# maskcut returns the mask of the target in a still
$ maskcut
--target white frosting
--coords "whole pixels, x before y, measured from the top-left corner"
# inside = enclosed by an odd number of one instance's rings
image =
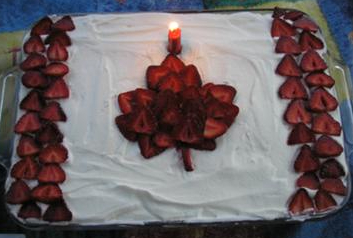
[[[73,43],[69,50],[69,61],[70,73],[65,77],[71,92],[70,98],[60,102],[68,117],[67,122],[59,125],[65,137],[64,144],[69,150],[69,159],[63,166],[68,179],[61,185],[65,200],[73,215],[73,223],[89,224],[136,223],[155,221],[168,221],[207,222],[231,220],[235,221],[284,218],[288,217],[286,202],[295,190],[295,181],[299,176],[292,168],[299,146],[287,146],[286,142],[291,128],[283,121],[283,114],[288,104],[288,100],[279,100],[277,93],[279,86],[284,82],[284,78],[275,74],[275,68],[283,55],[274,53],[275,41],[270,37],[271,16],[252,13],[218,14],[186,14],[142,13],[136,14],[78,16],[73,18],[77,30],[69,33]],[[191,150],[196,171],[190,172],[184,171],[181,159],[175,149],[169,149],[160,155],[147,160],[140,155],[137,143],[128,142],[119,132],[114,122],[115,117],[121,113],[117,103],[117,94],[145,86],[145,71],[148,66],[160,64],[166,55],[168,23],[177,20],[182,30],[182,49],[181,59],[187,64],[193,64],[197,66],[204,82],[225,83],[234,86],[238,91],[235,102],[240,107],[240,114],[227,133],[217,140],[217,148],[214,152]],[[347,168],[343,155],[337,159]],[[339,119],[338,109],[333,115]]]

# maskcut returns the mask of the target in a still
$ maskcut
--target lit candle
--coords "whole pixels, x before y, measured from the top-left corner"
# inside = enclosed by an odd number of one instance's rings
[[[168,41],[168,51],[173,54],[178,54],[180,53],[182,48],[181,45],[181,30],[177,22],[172,22],[169,24]]]

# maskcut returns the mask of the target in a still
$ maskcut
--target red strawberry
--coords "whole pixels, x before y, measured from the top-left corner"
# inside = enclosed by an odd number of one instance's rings
[[[307,145],[303,145],[301,148],[299,153],[294,163],[294,168],[297,173],[304,172],[316,171],[319,169],[320,165],[320,163],[318,159],[314,156],[310,147],[310,146]]]
[[[287,36],[294,36],[296,33],[296,31],[294,27],[293,27],[285,21],[281,19],[277,18],[273,19],[271,30],[271,35],[272,37]]]
[[[151,137],[152,136],[144,135],[139,135],[138,139],[138,143],[140,150],[142,156],[147,159],[157,155],[163,152],[164,150],[164,149],[155,145]]]
[[[19,134],[28,133],[37,131],[41,128],[41,124],[37,113],[31,112],[27,112],[18,120],[15,126],[14,131]]]
[[[51,121],[66,121],[67,119],[67,118],[64,112],[59,103],[55,101],[52,101],[48,103],[48,104],[40,113],[40,118]]]
[[[319,173],[320,178],[338,178],[342,176],[345,176],[345,172],[343,167],[337,160],[333,159],[330,159],[326,161],[321,165]]]
[[[171,126],[171,127],[176,125],[181,121],[182,117],[180,109],[176,107],[166,107],[162,112],[160,117],[159,122],[161,126],[167,126],[165,127]]]
[[[276,45],[275,52],[278,53],[294,54],[296,55],[301,53],[301,49],[297,42],[291,37],[289,36],[281,36],[278,40]]]
[[[41,130],[37,132],[36,136],[36,140],[42,144],[42,145],[50,143],[61,143],[63,140],[63,135],[56,124],[49,121],[47,121],[43,126]]]
[[[38,163],[34,161],[35,160],[30,157],[26,157],[22,159],[15,164],[14,165],[11,171],[11,177],[19,179],[27,179],[29,180],[36,179],[39,171],[39,167]]]
[[[174,146],[175,142],[174,138],[170,135],[166,133],[162,132],[157,132],[153,137],[153,141],[158,147],[165,148],[169,148]]]
[[[149,66],[147,69],[146,74],[147,86],[149,89],[156,90],[158,87],[158,85],[161,81],[164,78],[170,73],[170,69],[164,66]]]
[[[296,186],[315,190],[319,188],[320,184],[319,180],[315,173],[308,172],[310,173],[305,173],[298,178],[296,182]]]
[[[44,41],[45,44],[53,44],[53,42],[58,41],[61,45],[65,46],[69,46],[71,45],[71,41],[70,37],[65,33],[67,32],[61,31],[54,31],[49,34]]]
[[[181,73],[181,78],[183,81],[186,87],[193,86],[197,87],[201,87],[202,84],[201,77],[197,69],[193,64],[186,66]]]
[[[41,169],[38,175],[38,181],[41,183],[61,183],[65,181],[66,177],[64,170],[58,165],[56,164],[45,164]]]
[[[60,188],[57,184],[40,184],[38,185],[32,189],[31,193],[31,197],[37,201],[39,202],[46,203],[51,203],[62,199],[62,192]]]
[[[182,100],[183,101],[192,100],[201,98],[201,96],[197,87],[195,86],[189,86],[184,90],[179,93],[179,95]]]
[[[302,17],[304,14],[303,12],[296,10],[292,10],[287,12],[284,14],[284,19],[288,19],[294,21]]]
[[[29,201],[29,202],[24,203],[21,207],[18,213],[18,217],[25,219],[31,218],[35,218],[40,219],[41,215],[41,210],[39,206],[34,202],[33,201]]]
[[[330,76],[322,72],[313,72],[311,73],[305,77],[305,81],[308,86],[311,87],[319,87],[319,86],[331,88],[335,83],[334,79]]]
[[[186,116],[181,122],[174,127],[173,132],[174,138],[179,141],[192,144],[196,144],[203,140],[203,131],[204,129],[198,124],[196,120],[195,120],[191,117]]]
[[[22,180],[17,180],[13,182],[10,187],[6,194],[6,202],[10,204],[19,204],[24,203],[30,200],[30,189],[26,183]]]
[[[339,156],[343,151],[343,147],[335,140],[328,136],[324,135],[318,139],[314,145],[314,151],[318,156],[323,158]]]
[[[66,47],[59,42],[57,41],[55,41],[51,43],[47,50],[47,56],[50,61],[66,61],[68,58],[68,52],[66,49]]]
[[[177,93],[183,90],[185,86],[184,83],[178,75],[174,73],[171,73],[162,79],[158,87],[158,89],[159,91],[170,90],[174,92],[175,93]]]
[[[311,130],[303,123],[299,123],[295,125],[288,138],[287,144],[290,145],[306,143],[315,142],[315,136]]]
[[[301,48],[302,51],[306,51],[310,49],[319,50],[317,49],[322,49],[324,48],[324,44],[323,43],[319,38],[307,31],[303,31],[300,35],[299,40],[299,44]]]
[[[48,65],[43,69],[42,68],[42,72],[44,75],[56,77],[61,77],[65,75],[69,72],[69,70],[68,66],[62,63],[51,63]]]
[[[228,103],[232,103],[235,96],[237,92],[234,87],[228,85],[220,84],[218,85],[214,85],[209,88],[208,91],[213,97],[222,102]]]
[[[44,106],[45,106],[45,102],[38,91],[34,90],[31,90],[25,98],[23,98],[20,104],[20,108],[23,110],[33,111],[37,112],[41,111]]]
[[[42,149],[38,157],[40,162],[43,164],[52,163],[63,163],[67,160],[68,156],[68,151],[65,146],[64,146],[61,144],[51,144],[46,147]]]
[[[47,59],[43,55],[36,53],[30,53],[27,58],[20,64],[20,68],[24,71],[26,71],[43,67],[45,67],[46,63],[47,63]]]
[[[305,17],[302,17],[294,21],[293,26],[297,28],[299,28],[303,30],[314,32],[316,32],[319,28],[317,24],[311,20]]]
[[[201,96],[205,98],[207,96],[209,89],[213,86],[215,85],[212,83],[207,83],[203,85],[199,91],[201,95]]]
[[[222,135],[226,132],[228,128],[226,124],[218,120],[211,118],[207,118],[205,125],[203,136],[207,139],[213,139],[218,137]]]
[[[157,116],[161,114],[163,110],[164,110],[167,108],[179,108],[179,101],[177,96],[173,91],[169,90],[163,90],[165,91],[158,92],[152,106],[152,109],[155,115]]]
[[[154,91],[146,89],[140,88],[139,88],[135,90],[135,100],[137,105],[147,107],[151,106],[151,105],[154,100],[156,96],[156,94]]]
[[[52,222],[71,221],[72,219],[72,215],[71,211],[67,208],[67,206],[63,200],[56,202],[49,205],[43,216],[43,220],[45,221]]]
[[[47,99],[57,99],[68,98],[70,94],[68,87],[64,80],[62,78],[58,78],[60,79],[53,80],[49,86],[43,93],[44,98]]]
[[[322,112],[333,111],[338,107],[338,103],[335,97],[333,96],[323,88],[319,88],[315,89],[311,94],[311,96],[309,102],[309,107],[312,111],[317,112]]]
[[[334,198],[328,193],[321,189],[315,194],[314,199],[317,211],[322,212],[329,210],[336,206],[337,206],[337,204]]]
[[[36,36],[38,35],[33,35],[25,42],[23,47],[26,54],[35,53],[40,53],[45,51],[45,47],[43,42],[41,38],[42,37]]]
[[[194,170],[194,166],[192,160],[191,154],[191,150],[188,148],[181,148],[181,152],[184,165],[185,170],[188,172],[190,172]]]
[[[276,6],[273,11],[272,18],[279,18],[285,14],[286,12],[286,10],[278,7]]]
[[[39,21],[33,26],[31,31],[31,35],[45,35],[50,33],[52,24],[52,20],[48,17],[46,16]]]
[[[312,211],[314,210],[314,205],[312,200],[305,189],[301,188],[296,191],[296,192],[292,197],[289,203],[288,208],[290,213],[294,215],[295,215],[313,212]]]
[[[128,140],[131,141],[136,141],[137,139],[137,134],[134,132],[130,131],[130,126],[129,126],[131,115],[129,114],[126,114],[118,116],[115,118],[115,122],[122,135]]]
[[[39,153],[40,149],[39,145],[36,142],[33,137],[32,137],[28,135],[22,135],[19,141],[18,145],[16,149],[17,155],[21,157],[27,157],[25,156],[35,155]]]
[[[207,150],[212,151],[216,149],[216,144],[215,140],[211,139],[206,139],[202,140],[200,143],[194,144],[189,144],[190,147],[197,150]]]
[[[291,55],[286,54],[282,59],[278,65],[276,69],[276,73],[280,75],[285,76],[301,77],[302,75],[302,73],[295,60]]]
[[[37,71],[28,71],[24,73],[22,77],[22,84],[27,87],[30,88],[46,88],[49,83],[49,81],[41,72]]]
[[[339,195],[344,196],[347,194],[347,188],[343,183],[341,179],[335,179],[327,178],[321,182],[321,189],[327,192]]]
[[[206,108],[207,116],[216,119],[220,120],[226,124],[229,128],[234,121],[239,112],[239,108],[236,106],[232,104],[221,102],[215,99],[211,100],[210,100],[205,104]]]
[[[135,100],[135,91],[130,91],[126,92],[119,94],[118,99],[118,103],[121,111],[125,114],[132,112],[133,109],[136,103]]]
[[[170,69],[173,72],[178,74],[182,72],[185,67],[185,64],[176,56],[172,54],[168,54],[166,58],[165,58],[161,64],[161,65],[166,67]]]
[[[304,86],[301,82],[299,78],[293,77],[288,77],[288,79],[280,86],[279,90],[279,94],[280,98],[285,99],[307,99],[308,97],[307,91],[306,90]]]
[[[303,123],[307,124],[311,122],[312,118],[311,114],[305,109],[303,101],[299,99],[296,99],[291,101],[286,110],[284,116],[285,121],[290,124],[297,124],[302,122]]]
[[[75,26],[73,22],[71,17],[69,16],[65,16],[63,17],[52,25],[52,30],[67,31],[71,31],[75,29]]]
[[[301,60],[300,65],[301,69],[305,72],[308,72],[319,71],[327,69],[327,66],[325,62],[321,57],[315,50],[309,49],[303,56]]]
[[[335,120],[332,116],[327,113],[323,113],[314,117],[313,121],[312,122],[312,131],[319,134],[335,135],[338,136],[341,134],[341,126],[339,122]]]
[[[156,131],[157,127],[157,123],[156,119],[153,114],[149,109],[145,107],[141,107],[132,112],[129,125],[131,131],[138,133],[148,134],[152,134]]]

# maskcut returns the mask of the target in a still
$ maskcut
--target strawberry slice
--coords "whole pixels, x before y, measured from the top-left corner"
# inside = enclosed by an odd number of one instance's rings
[[[147,87],[152,90],[156,90],[157,89],[159,84],[163,78],[164,78],[170,73],[170,69],[164,66],[149,66],[147,69],[146,73]]]
[[[337,204],[335,200],[330,194],[325,191],[321,189],[319,190],[318,190],[314,197],[316,208],[317,211],[322,212],[329,210],[337,206]]]
[[[40,113],[40,118],[51,121],[66,121],[67,119],[66,115],[58,102],[54,101],[52,101],[48,103],[48,104]]]
[[[301,69],[305,72],[308,72],[319,71],[327,69],[327,66],[325,62],[321,57],[315,50],[309,49],[303,56],[301,60],[300,65]]]
[[[38,185],[32,189],[31,193],[31,197],[37,201],[39,202],[46,203],[53,203],[53,202],[61,200],[63,197],[62,191],[58,185],[56,184],[40,184]]]
[[[299,153],[294,163],[294,168],[297,173],[304,172],[317,171],[320,167],[320,163],[318,159],[314,156],[310,147],[311,146],[305,145],[304,144],[301,148]]]
[[[232,104],[221,102],[215,99],[210,99],[206,104],[206,110],[207,116],[221,121],[225,123],[228,127],[231,126],[239,112],[239,108],[236,106]]]
[[[44,75],[56,77],[61,77],[65,75],[69,72],[69,70],[68,66],[62,63],[51,63],[48,65],[43,69],[42,68],[42,72]]]
[[[163,152],[164,150],[164,148],[159,147],[155,144],[154,143],[151,136],[140,134],[138,138],[138,143],[140,150],[142,156],[147,159],[157,155]]]
[[[52,24],[53,23],[51,19],[50,18],[46,16],[37,22],[32,28],[31,32],[31,36],[36,35],[45,35],[50,33]]]
[[[341,179],[335,179],[327,178],[321,182],[321,189],[327,192],[339,195],[344,196],[347,194],[347,188],[343,183]]]
[[[168,68],[173,72],[177,74],[180,74],[183,70],[185,68],[185,64],[176,56],[172,54],[168,54],[161,64],[161,65],[166,67]]]
[[[204,138],[209,139],[213,139],[218,137],[222,135],[227,131],[228,127],[226,124],[218,120],[211,118],[207,118],[203,134]]]
[[[33,201],[29,201],[29,202],[24,203],[21,207],[17,215],[18,215],[18,217],[25,219],[31,218],[35,218],[40,219],[41,217],[41,210],[39,206],[34,202]]]
[[[343,152],[343,148],[337,141],[330,137],[325,135],[322,135],[316,142],[314,145],[314,152],[320,157],[325,158],[330,157],[334,157],[338,156]]]
[[[338,107],[338,103],[335,97],[333,96],[323,88],[319,88],[315,89],[311,94],[311,96],[309,102],[309,107],[312,111],[317,112],[322,112],[333,111]]]
[[[43,42],[41,38],[42,37],[36,36],[38,35],[33,35],[25,42],[23,47],[24,51],[26,54],[35,53],[40,53],[45,51],[45,47]]]
[[[135,91],[129,91],[127,92],[126,92],[119,94],[118,98],[118,102],[121,112],[125,114],[131,113],[136,103],[135,100]]]
[[[315,173],[309,172],[310,173],[305,173],[298,178],[296,182],[296,186],[299,187],[306,188],[314,190],[318,189],[320,187],[320,183],[318,178]]]
[[[65,146],[64,146],[61,144],[51,144],[46,147],[42,149],[38,157],[40,162],[43,164],[54,163],[63,163],[67,160],[68,156],[68,151]]]
[[[305,143],[315,142],[315,136],[313,132],[303,123],[299,123],[295,125],[288,138],[287,144],[290,145],[300,144]]]
[[[279,18],[285,15],[286,11],[285,9],[280,8],[276,6],[273,11],[272,18]]]
[[[312,118],[311,114],[305,109],[303,101],[299,99],[296,99],[291,101],[286,110],[284,116],[285,121],[290,124],[294,124],[303,123],[307,124],[311,122]]]
[[[57,164],[45,164],[41,169],[38,175],[38,181],[41,183],[61,183],[65,181],[66,177],[64,170]]]
[[[294,21],[293,25],[295,28],[299,28],[303,30],[314,32],[317,32],[319,28],[317,24],[311,20],[306,17],[302,17]]]
[[[201,96],[197,87],[195,86],[190,86],[188,87],[179,93],[179,95],[182,100],[181,99],[182,103],[183,103],[188,100],[200,99],[201,97]]]
[[[280,86],[279,91],[279,97],[283,99],[307,99],[308,97],[307,91],[306,90],[303,84],[301,83],[300,78],[292,77],[288,77],[288,79]]]
[[[234,87],[228,85],[220,84],[218,85],[213,85],[208,89],[208,93],[210,93],[213,97],[222,102],[229,103],[231,104],[232,103],[237,92]]]
[[[62,78],[58,78],[60,79],[52,80],[52,81],[48,88],[43,92],[43,95],[45,99],[57,99],[68,98],[70,94],[68,86]]]
[[[158,147],[165,148],[169,148],[174,146],[175,145],[175,141],[173,137],[170,134],[162,132],[157,132],[153,137],[153,141]]]
[[[30,200],[30,189],[26,183],[22,180],[17,180],[13,182],[10,187],[6,194],[6,202],[10,204],[19,204],[24,203]]]
[[[75,29],[75,26],[73,22],[71,17],[69,16],[65,16],[63,17],[52,25],[52,30],[63,31],[71,31]]]
[[[274,18],[272,23],[271,30],[271,36],[273,37],[288,36],[292,36],[296,35],[296,31],[294,27],[289,24],[285,21],[281,19],[277,18]]]
[[[30,88],[44,88],[48,86],[49,82],[49,81],[41,72],[37,71],[28,71],[24,73],[22,77],[22,84],[27,87]]]
[[[67,206],[63,200],[56,202],[49,205],[47,209],[43,215],[43,220],[46,221],[50,222],[54,222],[71,221],[72,219],[72,215],[71,211],[67,208]]]
[[[189,144],[189,147],[197,150],[205,150],[212,151],[216,149],[216,144],[215,140],[211,139],[206,139],[202,140],[200,143],[194,144]]]
[[[56,124],[49,121],[47,121],[43,126],[41,130],[37,132],[36,136],[36,140],[42,144],[42,145],[50,143],[61,143],[63,140],[63,135]]]
[[[330,76],[322,72],[312,72],[305,77],[305,81],[308,86],[311,87],[321,87],[319,86],[331,88],[335,83],[334,79]]]
[[[296,192],[292,197],[290,201],[288,206],[289,212],[293,215],[297,215],[301,214],[310,213],[314,210],[314,205],[312,200],[306,190],[302,188],[301,188],[296,191]]]
[[[41,127],[41,124],[37,113],[31,112],[27,112],[20,118],[16,124],[14,129],[15,133],[21,134],[25,133],[29,133],[38,131]]]
[[[325,48],[323,42],[319,38],[307,31],[302,31],[299,38],[299,44],[300,46],[302,51],[306,51],[310,49],[317,50]]]
[[[139,88],[135,90],[135,100],[137,105],[145,107],[150,107],[156,96],[156,94],[154,91],[146,89],[140,88]]]
[[[345,176],[345,172],[343,167],[337,160],[333,159],[329,159],[323,163],[320,168],[319,174],[320,178],[338,178],[342,176]]]
[[[208,94],[209,89],[213,86],[215,85],[212,83],[207,83],[205,84],[201,87],[199,91],[202,97],[205,98],[206,98],[206,97]]]
[[[181,153],[184,166],[185,170],[188,172],[190,172],[194,170],[194,166],[192,160],[191,154],[191,150],[188,148],[181,148]]]
[[[56,41],[58,42],[62,45],[65,46],[69,46],[73,43],[71,43],[71,38],[67,35],[65,31],[54,31],[49,34],[44,41],[45,44],[54,44],[52,43]]]
[[[27,58],[22,62],[21,61],[20,68],[24,71],[26,71],[43,67],[46,65],[47,61],[46,57],[40,54],[36,53],[30,53]]]
[[[194,86],[198,88],[201,87],[202,84],[201,77],[195,65],[189,64],[191,65],[186,66],[181,73],[181,78],[183,81],[186,87]]]
[[[22,135],[20,139],[17,147],[16,150],[18,156],[23,157],[34,155],[38,154],[40,150],[40,147],[36,142],[32,136],[26,135]]]
[[[131,141],[136,141],[137,139],[137,135],[135,132],[131,131],[130,130],[130,126],[129,126],[131,115],[129,114],[125,114],[123,115],[118,116],[115,118],[115,122],[122,135],[128,140]]]
[[[150,109],[149,109],[145,107],[141,107],[132,112],[129,125],[130,127],[129,129],[134,132],[139,133],[148,134],[152,134],[156,131],[157,127],[157,123],[156,119]]]
[[[172,127],[178,124],[182,119],[182,115],[180,109],[176,107],[168,107],[163,110],[159,119],[159,123],[160,125],[165,127],[166,128]]]
[[[339,136],[341,133],[341,127],[340,123],[333,118],[330,114],[326,113],[322,113],[316,116],[315,116],[312,122],[312,131],[319,134],[334,135]]]
[[[183,81],[178,75],[174,73],[170,73],[164,78],[163,78],[158,86],[158,90],[160,91],[169,90],[174,91],[172,92],[177,93],[183,90],[185,86]]]
[[[38,112],[42,110],[45,105],[45,102],[38,91],[34,90],[31,90],[26,97],[22,99],[22,100],[20,103],[20,109],[30,111]]]
[[[177,96],[173,91],[169,90],[163,90],[165,91],[158,92],[152,106],[152,109],[155,115],[158,116],[162,113],[162,111],[166,109],[167,108],[179,108],[179,101]]]
[[[287,54],[282,58],[276,69],[276,73],[280,75],[285,76],[301,77],[302,75],[301,69],[298,66],[295,60],[291,55]]]
[[[63,45],[58,41],[55,41],[51,43],[47,50],[47,58],[51,61],[66,61],[68,58],[68,51],[67,51],[65,46]]]
[[[292,10],[287,12],[284,14],[284,19],[286,19],[294,21],[302,17],[304,14],[303,12],[296,10]]]
[[[192,144],[196,144],[202,141],[203,137],[204,126],[203,128],[193,117],[189,116],[185,116],[180,123],[175,126],[173,130],[173,135],[176,140],[183,142]]]
[[[25,179],[29,180],[36,179],[39,171],[39,167],[38,163],[34,161],[35,160],[30,157],[26,157],[22,159],[15,164],[14,165],[11,171],[11,177],[19,179]]]
[[[275,52],[277,53],[281,53],[292,54],[296,55],[301,53],[301,49],[299,45],[292,37],[288,36],[281,36],[278,40],[276,45]]]

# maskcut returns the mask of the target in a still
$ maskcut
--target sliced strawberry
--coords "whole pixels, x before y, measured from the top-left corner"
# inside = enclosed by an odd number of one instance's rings
[[[44,75],[56,77],[61,77],[65,75],[69,72],[69,70],[68,66],[62,63],[51,63],[48,65],[43,69],[42,68],[42,72]]]
[[[48,86],[49,82],[49,81],[41,72],[37,71],[28,71],[24,73],[22,77],[22,84],[27,87],[30,88],[44,88]]]
[[[22,100],[20,103],[20,109],[25,110],[37,112],[41,111],[45,105],[45,102],[41,95],[38,91],[34,90],[31,90],[26,97],[22,99]]]
[[[315,142],[315,136],[313,132],[303,123],[299,123],[295,125],[288,138],[287,144],[290,145],[306,143]]]
[[[32,112],[28,112],[24,114],[17,122],[14,129],[15,133],[21,134],[26,133],[34,132],[38,131],[41,127],[41,124],[37,113]]]
[[[46,221],[50,222],[54,222],[71,221],[72,219],[72,215],[71,211],[67,208],[67,206],[63,200],[56,202],[49,205],[43,216],[43,220]]]
[[[68,86],[62,78],[58,78],[60,79],[52,80],[52,81],[48,88],[43,92],[43,95],[45,99],[57,99],[68,98],[70,94]]]
[[[162,113],[162,111],[166,109],[167,108],[179,108],[179,101],[177,96],[173,91],[169,90],[163,90],[165,91],[158,92],[152,106],[152,109],[155,115],[158,116]]]
[[[66,121],[67,119],[66,115],[58,102],[54,101],[52,101],[47,104],[47,105],[40,113],[40,118],[51,121]]]
[[[61,143],[63,140],[63,135],[56,124],[52,122],[48,121],[43,125],[43,126],[41,130],[37,132],[36,136],[36,140],[42,144],[42,145],[50,143]]]
[[[63,17],[52,25],[52,30],[67,31],[71,31],[75,29],[75,26],[73,22],[71,17],[69,16],[65,16]]]
[[[301,148],[299,153],[294,163],[294,168],[297,173],[304,172],[316,171],[319,169],[320,165],[320,163],[318,159],[314,156],[310,147],[310,146],[307,145],[303,145]]]
[[[317,211],[322,212],[329,210],[337,206],[337,204],[335,200],[330,194],[325,191],[321,189],[315,194],[314,199]]]
[[[68,58],[68,51],[67,51],[65,46],[63,45],[58,41],[54,41],[48,48],[47,51],[47,56],[50,61],[66,61]]]
[[[337,141],[330,137],[325,135],[323,135],[318,139],[314,145],[314,152],[320,157],[325,158],[330,157],[334,157],[338,156],[343,152],[343,148]]]
[[[211,99],[205,104],[206,108],[207,116],[216,119],[220,120],[226,124],[229,128],[234,121],[239,112],[239,108],[236,106],[232,104],[221,102],[215,99]]]
[[[46,203],[51,203],[62,199],[63,196],[62,191],[58,185],[56,184],[40,184],[38,185],[32,189],[31,193],[31,197],[37,201],[39,202]]]
[[[207,83],[203,85],[199,91],[201,95],[201,96],[205,98],[208,94],[209,89],[213,86],[215,85],[212,83]]]
[[[280,98],[285,99],[306,99],[309,97],[308,96],[307,92],[303,84],[301,83],[300,78],[292,77],[288,77],[288,79],[280,86],[279,90],[279,94]]]
[[[120,109],[124,114],[131,113],[136,103],[135,100],[135,91],[129,91],[127,92],[126,92],[119,94],[118,98],[118,102]]]
[[[140,88],[139,88],[135,90],[135,101],[137,105],[146,107],[150,107],[156,96],[156,94],[154,91],[146,89]]]
[[[339,136],[341,133],[341,127],[340,123],[333,118],[330,114],[326,113],[322,113],[316,116],[315,116],[312,122],[312,131],[319,134],[334,135]]]
[[[299,44],[302,50],[302,51],[306,51],[310,49],[317,50],[325,48],[323,43],[319,38],[307,31],[303,31],[300,35],[299,40]]]
[[[203,136],[207,139],[213,139],[218,137],[222,135],[226,132],[228,128],[226,124],[218,120],[211,118],[207,118],[205,125]]]
[[[176,56],[172,54],[168,54],[166,58],[165,58],[161,64],[161,65],[166,67],[170,69],[173,72],[178,74],[182,72],[185,67],[185,64]]]
[[[197,87],[195,86],[190,86],[188,87],[179,93],[179,95],[183,102],[184,101],[198,99],[202,98]]]
[[[345,176],[345,172],[343,167],[337,160],[333,159],[330,159],[326,161],[321,165],[319,173],[320,178],[338,178],[342,176]]]
[[[140,150],[142,156],[147,159],[157,155],[163,152],[164,150],[164,148],[159,147],[155,144],[154,143],[150,135],[139,135],[138,139],[138,143]]]
[[[22,180],[17,180],[13,182],[10,187],[6,194],[6,202],[10,204],[19,204],[24,203],[30,200],[30,189],[26,183]]]
[[[61,31],[54,31],[49,34],[44,41],[45,44],[54,44],[52,43],[56,41],[58,42],[62,45],[65,46],[69,46],[71,45],[71,41],[70,37],[65,33],[67,32]]]
[[[309,107],[312,111],[317,112],[322,112],[333,111],[338,107],[338,103],[335,97],[333,96],[323,88],[319,88],[315,89],[311,94],[311,96],[309,102]]]
[[[163,78],[164,78],[171,72],[169,68],[164,66],[149,66],[147,69],[146,74],[147,86],[149,89],[156,90],[159,84]]]
[[[284,14],[285,16],[286,10],[281,8],[280,8],[276,6],[273,11],[272,18],[279,18],[283,16]]]
[[[189,64],[191,65],[186,66],[181,73],[181,78],[183,81],[186,87],[194,86],[197,87],[201,87],[202,84],[201,77],[195,65]]]
[[[67,160],[68,156],[68,151],[65,146],[64,146],[61,144],[51,144],[46,147],[42,149],[38,157],[40,162],[43,164],[52,163],[63,163]]]
[[[35,218],[40,219],[41,215],[41,210],[39,206],[34,202],[33,201],[29,201],[29,202],[24,203],[21,207],[18,213],[18,217],[25,219],[31,218]]]
[[[314,32],[316,32],[319,28],[317,24],[311,20],[306,17],[302,17],[294,21],[293,25],[295,28],[299,28],[303,30]]]
[[[319,86],[331,88],[335,83],[334,79],[330,76],[322,72],[313,72],[311,73],[305,77],[305,80],[306,84],[310,87],[321,87]]]
[[[278,65],[276,69],[276,73],[280,75],[285,76],[301,77],[302,75],[302,73],[295,60],[291,55],[286,54],[282,59]]]
[[[293,36],[297,33],[296,32],[295,28],[283,20],[278,18],[274,18],[272,24],[271,31],[271,35],[272,37],[287,36]]]
[[[290,213],[294,215],[304,214],[307,213],[311,213],[314,209],[314,205],[312,200],[306,190],[302,188],[301,188],[296,191],[296,192],[292,197],[289,203],[288,208]]]
[[[161,126],[170,127],[177,125],[182,119],[182,115],[180,109],[176,107],[168,107],[163,110],[159,119],[159,122]]]
[[[301,60],[300,65],[301,69],[305,72],[308,72],[319,71],[327,69],[327,66],[325,62],[321,57],[315,50],[309,49],[303,56]]]
[[[174,146],[175,145],[175,141],[173,137],[170,135],[166,133],[162,132],[157,132],[153,137],[153,141],[158,147],[165,148],[169,148]]]
[[[200,130],[204,131],[204,127],[207,116],[206,111],[205,105],[201,99],[196,99],[198,100],[189,100],[183,103],[182,108],[182,114],[191,119]]]
[[[53,23],[51,19],[50,18],[46,16],[39,21],[33,26],[31,31],[31,35],[45,35],[50,33],[52,24]]]
[[[134,132],[130,130],[130,124],[129,126],[131,115],[132,114],[126,114],[118,116],[115,118],[115,122],[122,135],[128,140],[131,141],[136,141],[137,139],[137,134]]]
[[[310,173],[305,173],[298,178],[296,182],[296,186],[299,187],[306,188],[314,190],[318,189],[320,185],[320,182],[318,178],[315,173],[309,172]]]
[[[22,135],[19,141],[18,145],[16,149],[17,155],[21,157],[29,156],[38,154],[40,150],[40,147],[36,142],[32,136],[26,135]]]
[[[228,103],[232,103],[237,92],[235,88],[231,86],[222,84],[217,84],[219,85],[214,85],[209,88],[208,91],[213,97],[222,102]]]
[[[40,53],[45,51],[45,47],[43,42],[41,38],[42,37],[36,36],[38,35],[33,35],[25,42],[23,47],[26,54],[35,53]]]
[[[46,57],[40,54],[36,53],[30,53],[27,58],[20,64],[20,68],[24,71],[26,71],[43,67],[46,65],[47,61]]]
[[[303,101],[299,99],[296,99],[291,101],[286,110],[284,116],[285,121],[290,124],[294,124],[303,123],[307,124],[311,122],[312,118],[311,113],[310,113],[305,109]]]
[[[288,19],[294,21],[302,17],[304,14],[303,12],[296,10],[292,10],[287,12],[284,14],[284,19]]]
[[[275,52],[278,53],[294,54],[296,55],[301,53],[301,49],[299,45],[292,37],[288,36],[281,36],[278,40],[276,45]]]
[[[343,183],[341,179],[335,179],[327,178],[321,182],[321,189],[327,192],[339,195],[344,196],[347,194],[347,188]]]
[[[202,141],[204,128],[200,125],[199,125],[197,121],[191,117],[187,116],[181,121],[181,122],[174,127],[173,131],[173,135],[176,140],[183,142],[192,144],[196,144]]]
[[[183,90],[185,86],[184,83],[178,75],[174,73],[171,73],[162,79],[158,87],[158,89],[159,91],[170,90],[174,92],[175,93],[177,93]]]
[[[41,169],[38,175],[38,181],[41,183],[61,183],[65,181],[66,177],[64,170],[58,165],[56,164],[45,164]]]
[[[215,140],[211,139],[205,139],[200,142],[196,144],[189,144],[189,147],[197,150],[205,150],[212,151],[216,149],[216,144]]]
[[[150,109],[149,109],[145,107],[141,107],[132,112],[132,114],[130,120],[130,130],[137,133],[149,134],[153,134],[156,131],[157,127],[157,123],[156,119]]]
[[[188,172],[190,172],[194,170],[194,166],[192,160],[191,154],[191,150],[188,148],[181,148],[181,153],[184,166],[185,170]]]
[[[22,159],[15,164],[14,165],[11,171],[11,177],[19,179],[27,179],[29,180],[36,179],[39,171],[39,166],[37,162],[33,159],[30,157],[26,157]]]

